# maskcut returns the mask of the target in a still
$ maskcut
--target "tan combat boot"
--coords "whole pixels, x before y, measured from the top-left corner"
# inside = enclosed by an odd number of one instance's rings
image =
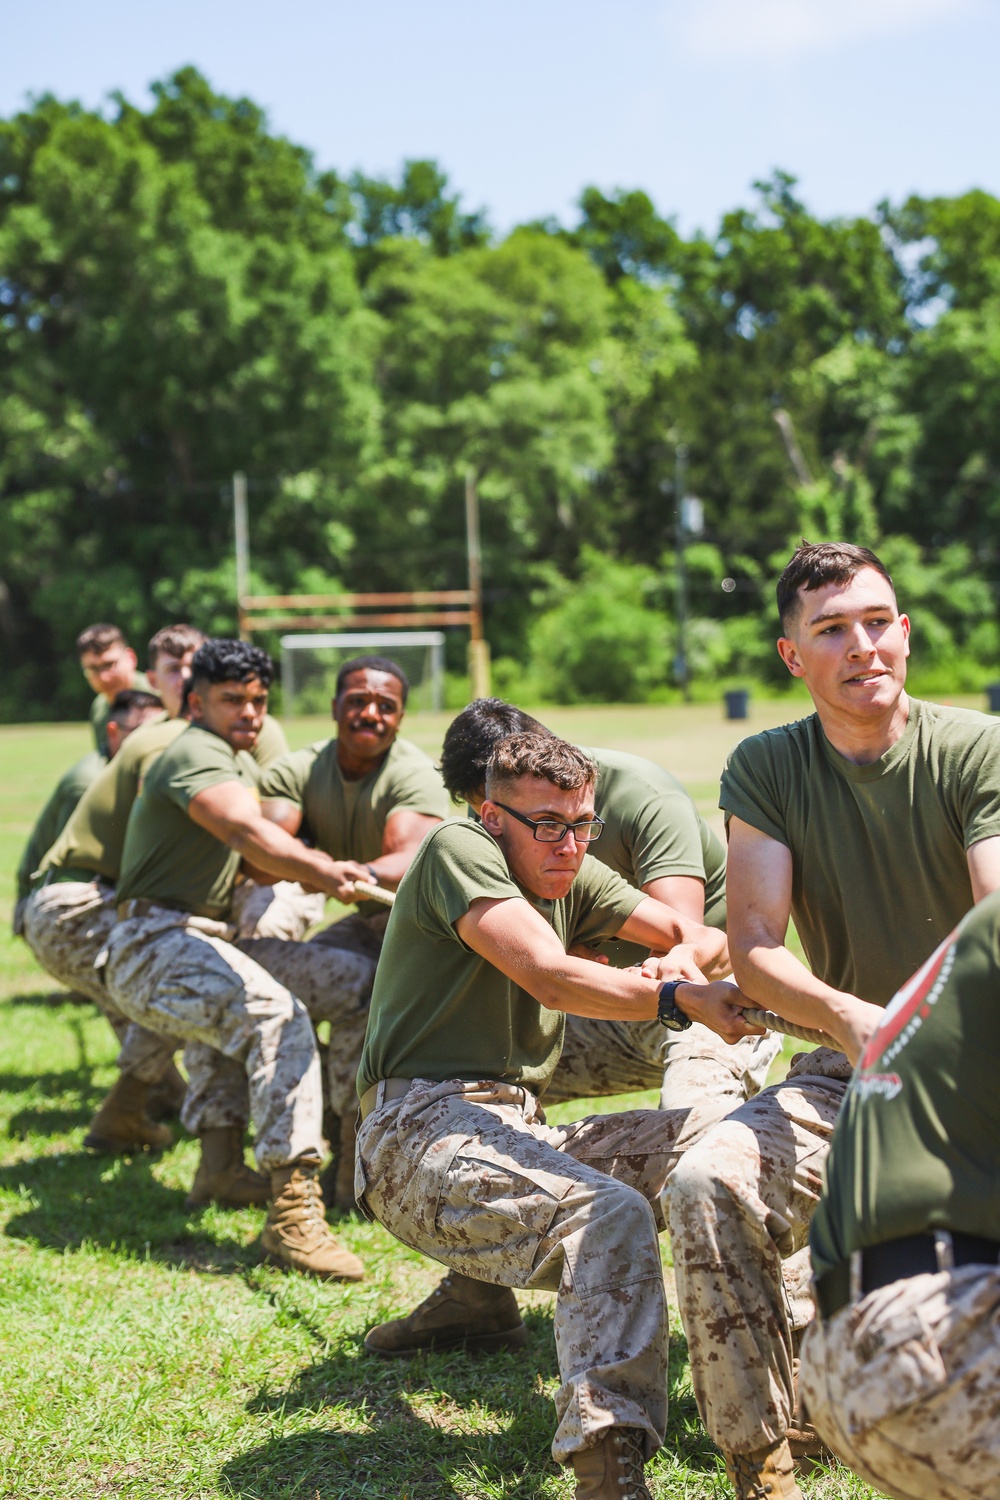
[[[214,1202],[220,1206],[238,1208],[263,1205],[271,1200],[270,1180],[251,1169],[244,1160],[243,1145],[243,1131],[240,1126],[210,1128],[200,1135],[201,1156],[192,1187],[185,1201],[187,1207],[191,1208]]]
[[[337,1241],[327,1226],[322,1194],[317,1177],[318,1164],[307,1160],[295,1162],[271,1173],[272,1201],[260,1242],[270,1263],[328,1280],[361,1280],[365,1272],[361,1261]]]
[[[130,1154],[142,1151],[161,1151],[169,1147],[174,1140],[170,1129],[153,1121],[147,1112],[149,1085],[128,1073],[121,1073],[91,1122],[84,1143],[85,1147],[96,1152],[112,1154]]]
[[[369,1330],[364,1342],[367,1351],[385,1358],[410,1356],[421,1350],[463,1347],[469,1350],[491,1351],[501,1348],[520,1348],[527,1342],[527,1331],[521,1319],[514,1293],[509,1288],[478,1282],[457,1273],[451,1273],[406,1317],[392,1320]]]
[[[746,1454],[726,1456],[726,1470],[738,1500],[804,1500],[795,1479],[793,1462],[787,1440]]]
[[[154,1084],[150,1086],[147,1104],[147,1110],[151,1117],[158,1120],[179,1116],[186,1096],[187,1083],[172,1061],[163,1076]]]
[[[653,1500],[643,1480],[644,1454],[644,1435],[641,1429],[625,1427],[612,1427],[606,1431],[598,1444],[573,1455],[573,1465],[576,1479],[575,1500]]]

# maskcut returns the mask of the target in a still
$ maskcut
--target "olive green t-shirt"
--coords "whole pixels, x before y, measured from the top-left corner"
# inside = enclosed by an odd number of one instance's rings
[[[381,856],[384,830],[390,815],[403,809],[443,819],[451,812],[440,774],[426,755],[412,743],[398,736],[377,768],[363,778],[351,781],[343,776],[338,759],[336,737],[285,755],[260,779],[261,800],[286,800],[302,809],[303,818],[299,834],[334,859],[350,859],[366,865]],[[362,903],[363,909],[377,909],[374,903]]]
[[[1000,723],[984,714],[910,699],[908,723],[900,740],[875,762],[858,766],[841,756],[827,740],[817,716],[749,737],[736,748],[722,777],[721,808],[789,848],[793,858],[791,914],[813,973],[829,985],[883,1006],[960,920],[973,902],[966,852],[977,841],[1000,833]]]
[[[98,753],[107,761],[110,754],[107,736],[107,725],[111,714],[112,704],[103,694],[95,695],[88,717],[93,732]],[[145,673],[137,669],[130,685],[130,690],[155,693]]]
[[[852,1251],[936,1228],[950,1228],[1000,1241],[1000,1090],[1000,893],[993,893],[974,908],[893,999],[863,1054],[842,1105],[827,1164],[825,1190],[811,1227],[812,1262],[818,1275],[847,1259]]]
[[[192,723],[163,750],[147,772],[129,818],[123,849],[117,892],[119,902],[139,898],[206,917],[227,917],[241,856],[194,822],[187,812],[189,802],[202,791],[219,784],[238,780],[256,793],[258,770],[248,754],[234,752],[224,739]]]
[[[79,760],[62,776],[38,817],[26,844],[17,871],[17,895],[19,901],[30,893],[33,875],[37,872],[50,848],[56,841],[71,818],[81,798],[105,768],[105,759],[97,750],[89,752]]]
[[[698,813],[688,792],[672,774],[644,758],[617,751],[581,747],[599,768],[594,807],[606,824],[599,838],[588,849],[593,856],[638,889],[653,880],[671,876],[690,876],[705,883],[705,924],[724,930],[726,919],[725,885],[726,857],[723,845]],[[616,941],[602,947],[616,967],[641,962],[649,950]]]
[[[562,1047],[565,1019],[561,1011],[549,1010],[461,941],[454,926],[477,899],[526,898],[551,924],[563,945],[598,942],[616,933],[644,898],[612,871],[587,856],[568,895],[557,901],[546,901],[524,892],[513,880],[500,847],[479,823],[453,817],[427,834],[401,884],[390,917],[375,981],[365,1046],[358,1076],[359,1095],[383,1076],[421,1077],[439,1081],[488,1079],[524,1085],[540,1093],[553,1075]]]
[[[87,880],[95,873],[114,883],[118,879],[128,818],[145,774],[158,755],[186,729],[188,720],[161,718],[148,721],[130,734],[117,754],[90,787],[42,863],[42,872],[51,871],[50,880]],[[251,755],[256,765],[264,769],[288,750],[284,735],[277,722],[268,715]]]

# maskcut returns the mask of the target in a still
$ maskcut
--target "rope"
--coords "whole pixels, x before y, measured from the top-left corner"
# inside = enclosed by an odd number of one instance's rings
[[[363,881],[356,881],[354,887],[354,894],[356,898],[371,900],[386,906],[392,906],[395,900],[395,893],[375,884]]]
[[[817,1044],[838,1050],[842,1050],[837,1042],[824,1032],[796,1024],[771,1011],[748,1007],[743,1007],[742,1013],[748,1022],[808,1042]]]

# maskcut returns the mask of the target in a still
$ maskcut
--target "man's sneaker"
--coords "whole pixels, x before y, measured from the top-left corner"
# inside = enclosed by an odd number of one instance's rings
[[[643,1480],[644,1454],[644,1435],[641,1429],[625,1427],[612,1427],[606,1431],[597,1445],[573,1454],[573,1466],[576,1479],[575,1500],[653,1500]]]
[[[99,1153],[127,1155],[144,1151],[160,1152],[173,1143],[172,1133],[168,1127],[156,1123],[147,1112],[149,1086],[129,1073],[121,1073],[92,1120],[84,1140],[85,1147]]]
[[[186,1206],[191,1208],[214,1202],[220,1206],[237,1208],[265,1205],[271,1198],[270,1180],[250,1168],[245,1161],[243,1151],[243,1130],[238,1126],[213,1128],[202,1133],[200,1162],[191,1189],[186,1199]]]
[[[795,1480],[793,1462],[787,1441],[778,1443],[747,1454],[726,1455],[726,1470],[738,1500],[802,1500],[801,1492]]]
[[[260,1242],[270,1263],[327,1280],[361,1280],[364,1274],[363,1264],[332,1235],[326,1222],[323,1199],[317,1176],[318,1164],[310,1161],[298,1161],[271,1173],[272,1200]]]
[[[386,1358],[411,1356],[422,1350],[464,1347],[470,1350],[490,1351],[502,1348],[520,1348],[526,1343],[527,1333],[511,1289],[472,1280],[457,1273],[449,1273],[432,1293],[406,1317],[392,1320],[371,1329],[364,1340],[366,1351]]]

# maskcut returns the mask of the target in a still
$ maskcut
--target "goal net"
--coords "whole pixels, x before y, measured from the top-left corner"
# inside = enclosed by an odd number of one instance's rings
[[[342,664],[353,657],[365,655],[382,655],[395,661],[405,673],[410,685],[407,711],[440,711],[444,705],[444,633],[440,631],[383,632],[285,635],[281,639],[283,716],[327,714],[334,694],[337,674]]]

